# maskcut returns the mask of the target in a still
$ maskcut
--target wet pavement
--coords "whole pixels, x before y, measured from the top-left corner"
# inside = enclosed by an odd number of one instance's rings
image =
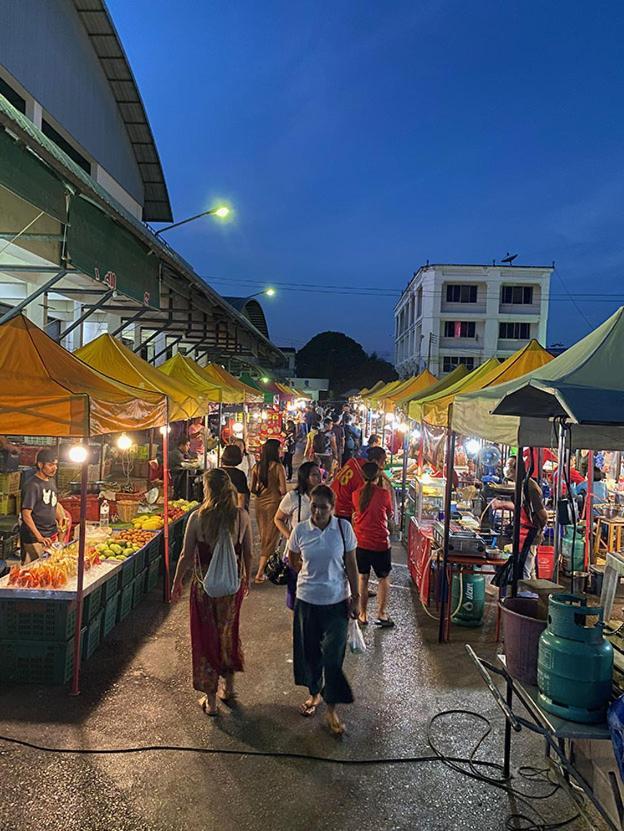
[[[463,776],[436,762],[349,766],[318,761],[249,756],[249,752],[286,752],[336,759],[392,759],[432,755],[427,742],[427,725],[433,714],[446,709],[473,709],[490,719],[494,729],[478,753],[483,759],[501,761],[503,719],[464,651],[466,640],[481,654],[493,658],[494,604],[487,604],[485,627],[478,630],[453,629],[453,643],[440,647],[437,643],[437,624],[425,615],[409,583],[403,547],[395,545],[390,610],[398,626],[383,632],[370,625],[365,633],[368,650],[365,655],[347,657],[346,666],[357,699],[354,705],[342,709],[349,732],[341,739],[332,738],[323,726],[321,714],[305,720],[296,711],[306,692],[292,685],[290,614],[284,604],[284,589],[270,584],[254,586],[242,609],[242,634],[246,656],[246,672],[237,677],[238,702],[214,720],[203,714],[191,687],[187,600],[169,609],[154,591],[112,634],[84,667],[81,696],[72,699],[64,689],[0,687],[1,733],[51,746],[97,748],[169,745],[230,750],[230,755],[156,751],[111,756],[49,754],[14,748],[0,741],[0,830],[5,831],[140,831],[277,829],[431,829],[503,829],[508,813],[531,813],[528,807],[496,789]],[[458,714],[436,725],[437,742],[447,753],[462,756],[469,754],[482,728]],[[518,788],[538,793],[545,789],[517,779],[518,765],[545,766],[540,739],[525,732],[514,738],[514,782]],[[559,822],[577,813],[575,805],[561,790],[551,798],[534,804],[548,822]],[[589,827],[580,818],[567,827],[574,830]]]

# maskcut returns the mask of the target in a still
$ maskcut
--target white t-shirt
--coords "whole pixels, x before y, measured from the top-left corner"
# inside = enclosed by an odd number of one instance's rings
[[[332,518],[326,528],[322,530],[312,524],[311,520],[299,523],[292,531],[287,548],[294,553],[300,554],[302,559],[302,567],[298,577],[296,595],[298,599],[317,605],[331,605],[347,599],[349,595],[349,587],[344,562],[344,551],[353,551],[357,546],[357,540],[350,523],[341,520],[342,535],[336,517]]]
[[[290,490],[282,499],[279,505],[278,510],[288,516],[291,530],[300,522],[310,519],[311,513],[311,501],[309,495],[305,494],[300,495],[294,490]],[[299,511],[299,499],[301,500]]]

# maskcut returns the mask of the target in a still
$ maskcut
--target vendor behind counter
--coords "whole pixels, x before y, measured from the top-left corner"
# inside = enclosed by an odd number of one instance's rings
[[[68,518],[58,499],[57,487],[55,478],[58,465],[56,450],[51,448],[43,448],[37,455],[36,463],[37,471],[25,484],[22,496],[20,538],[21,557],[23,564],[39,558],[45,549],[59,539],[59,532],[64,529],[68,522]]]

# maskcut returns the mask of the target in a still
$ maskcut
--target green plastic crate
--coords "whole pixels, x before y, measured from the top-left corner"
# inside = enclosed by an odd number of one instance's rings
[[[102,633],[102,639],[106,638],[115,626],[116,625],[120,599],[120,592],[119,592],[108,600],[103,610]]]
[[[76,618],[76,601],[50,600],[7,599],[0,601],[0,638],[24,641],[66,642],[74,633]]]
[[[147,584],[146,589],[148,592],[154,590],[159,584],[163,562],[163,558],[159,556],[158,558],[149,564],[147,578]]]
[[[118,623],[125,619],[132,609],[134,586],[132,582],[121,590],[120,595],[118,615]]]
[[[145,546],[138,550],[133,556],[134,561],[135,565],[135,576],[141,573],[145,569],[146,565],[146,552]]]
[[[102,631],[102,622],[104,610],[100,610],[98,613],[83,631],[84,631],[82,646],[82,660],[84,661],[89,659],[101,643]]]
[[[103,597],[104,583],[84,597],[83,612],[82,620],[86,623],[92,620],[101,609],[103,604]]]
[[[135,562],[133,557],[130,557],[122,563],[120,583],[121,588],[123,588],[129,584],[131,584],[135,576]]]
[[[71,677],[73,666],[73,657],[74,639],[72,638],[62,643],[39,641],[30,641],[0,640],[0,682],[43,685],[48,686],[65,684]]]
[[[133,598],[132,607],[135,608],[141,601],[145,594],[145,590],[147,575],[147,570],[145,570],[136,577],[133,583]]]
[[[145,547],[146,555],[146,559],[149,563],[155,560],[160,556],[163,535],[160,531],[154,534],[153,539]]]
[[[103,585],[103,592],[102,599],[103,605],[106,605],[109,600],[119,592],[120,588],[120,575],[117,570]]]

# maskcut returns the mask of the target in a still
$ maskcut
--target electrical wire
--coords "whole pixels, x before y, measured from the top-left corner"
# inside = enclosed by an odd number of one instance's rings
[[[549,799],[561,789],[561,785],[549,778],[549,770],[524,766],[518,769],[519,777],[528,781],[541,781],[549,786],[549,790],[541,794],[533,794],[518,790],[502,777],[503,765],[476,757],[477,752],[492,731],[491,722],[482,714],[462,709],[451,709],[434,714],[427,727],[427,740],[434,753],[426,755],[403,757],[386,757],[357,759],[339,758],[283,751],[246,750],[175,745],[150,745],[110,748],[53,747],[9,736],[0,735],[0,742],[40,752],[61,755],[96,756],[124,755],[154,752],[195,753],[205,755],[214,755],[287,759],[351,767],[408,764],[444,764],[454,772],[504,791],[526,806],[537,818],[537,822],[527,814],[513,813],[506,818],[505,828],[526,831],[555,831],[568,825],[576,820],[579,814],[557,823],[547,823],[531,802]],[[434,727],[440,720],[450,716],[461,716],[471,718],[484,725],[484,729],[467,757],[449,756],[440,749],[434,737]],[[499,777],[494,776],[495,771],[501,773]],[[451,735],[458,735],[456,728]],[[2,748],[0,752],[6,752],[6,748]],[[525,822],[522,827],[517,822]]]

